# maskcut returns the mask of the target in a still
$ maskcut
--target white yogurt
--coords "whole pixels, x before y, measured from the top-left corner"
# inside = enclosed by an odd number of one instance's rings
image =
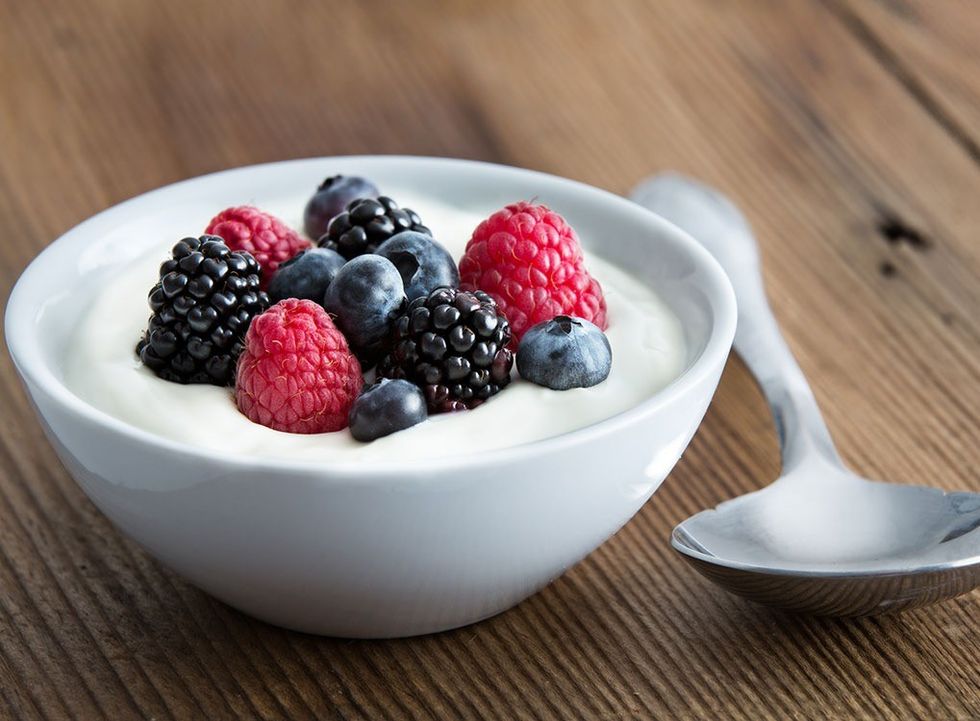
[[[608,304],[608,336],[614,357],[609,377],[596,387],[558,392],[517,379],[492,399],[474,410],[436,416],[412,428],[366,444],[354,441],[348,431],[311,435],[282,433],[251,422],[237,410],[231,389],[205,385],[182,385],[162,380],[140,364],[133,350],[150,316],[146,297],[175,238],[168,238],[98,292],[80,322],[69,353],[65,374],[67,384],[82,400],[131,425],[188,445],[254,457],[349,461],[380,459],[425,459],[468,454],[527,443],[586,427],[633,407],[671,382],[682,370],[686,351],[679,321],[654,291],[618,268],[594,256],[587,256],[587,267],[601,284]],[[418,212],[437,238],[458,259],[481,218],[429,199],[391,190],[393,196]],[[296,216],[306,199],[296,199],[294,203],[263,207],[298,226]],[[187,228],[186,234],[198,234],[199,228]]]

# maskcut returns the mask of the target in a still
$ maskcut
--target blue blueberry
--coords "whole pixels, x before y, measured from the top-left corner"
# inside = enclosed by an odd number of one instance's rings
[[[384,242],[376,249],[375,253],[390,260],[400,272],[407,297],[410,301],[418,297],[426,296],[432,291],[440,287],[458,288],[460,280],[458,269],[455,262],[449,252],[429,235],[412,231],[402,231]]]
[[[377,198],[381,193],[374,183],[362,177],[337,175],[326,178],[308,202],[304,212],[304,229],[307,236],[315,240],[325,234],[330,221],[333,217],[342,213],[351,201],[362,198]]]
[[[383,379],[376,384],[366,388],[353,404],[349,417],[350,432],[356,440],[364,442],[371,441],[418,424],[427,419],[426,399],[420,388],[407,380]]]
[[[335,322],[362,363],[369,367],[376,361],[391,323],[405,302],[404,289],[401,276],[393,264],[380,256],[367,254],[350,260],[339,271],[324,293],[323,307],[335,317]]]
[[[275,303],[285,298],[296,298],[312,300],[321,304],[327,288],[346,261],[341,255],[334,251],[321,248],[314,248],[300,252],[279,266],[269,283],[268,291],[271,301]]]
[[[519,345],[516,360],[519,373],[521,377],[539,385],[558,390],[593,386],[605,380],[610,372],[612,357],[610,344],[606,336],[597,326],[586,320],[562,315],[534,326],[525,333]]]

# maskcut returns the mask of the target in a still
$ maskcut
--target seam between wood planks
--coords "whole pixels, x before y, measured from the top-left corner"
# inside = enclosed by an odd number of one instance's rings
[[[875,58],[885,71],[895,78],[917,103],[921,105],[931,118],[944,129],[976,164],[980,165],[980,144],[971,135],[950,113],[945,110],[942,103],[903,61],[899,55],[887,45],[870,25],[839,0],[824,0],[825,7],[838,18],[849,33]]]

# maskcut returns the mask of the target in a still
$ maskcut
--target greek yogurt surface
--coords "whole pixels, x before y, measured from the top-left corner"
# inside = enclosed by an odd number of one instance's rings
[[[589,426],[635,406],[670,383],[682,370],[686,355],[681,324],[654,290],[593,254],[586,253],[587,268],[601,284],[607,302],[609,325],[606,333],[612,348],[612,369],[607,379],[592,388],[554,391],[517,378],[506,388],[477,409],[433,416],[422,424],[366,444],[355,441],[348,431],[309,435],[284,433],[250,422],[236,407],[232,389],[200,384],[182,385],[162,380],[141,365],[133,350],[151,315],[146,297],[158,277],[158,268],[180,236],[161,235],[159,244],[94,293],[71,342],[65,369],[66,384],[83,400],[122,421],[168,439],[203,448],[253,457],[352,462],[419,460],[471,454],[528,443]],[[416,210],[435,236],[458,261],[474,228],[483,218],[414,193],[389,190],[402,206]],[[260,206],[297,228],[306,198],[297,198],[290,202],[264,203]],[[184,236],[201,234],[197,225],[179,231]]]

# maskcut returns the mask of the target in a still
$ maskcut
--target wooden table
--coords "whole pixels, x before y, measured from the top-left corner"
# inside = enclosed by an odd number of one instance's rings
[[[0,298],[32,257],[57,235],[100,209],[159,185],[230,166],[303,156],[357,153],[414,153],[485,159],[558,173],[624,193],[650,172],[674,167],[719,186],[740,202],[759,234],[774,308],[815,389],[844,457],[864,475],[980,491],[980,193],[980,14],[974,0],[667,0],[655,2],[260,2],[1,0],[0,19]],[[118,534],[75,487],[42,435],[4,351],[0,369],[0,716],[20,718],[359,718],[980,719],[980,593],[898,617],[848,621],[808,619],[757,608],[706,584],[668,548],[667,533],[683,516],[764,484],[779,470],[775,440],[765,404],[742,364],[733,358],[702,428],[662,490],[615,538],[544,591],[497,618],[453,632],[406,641],[352,642],[298,635],[253,621],[187,585]]]

